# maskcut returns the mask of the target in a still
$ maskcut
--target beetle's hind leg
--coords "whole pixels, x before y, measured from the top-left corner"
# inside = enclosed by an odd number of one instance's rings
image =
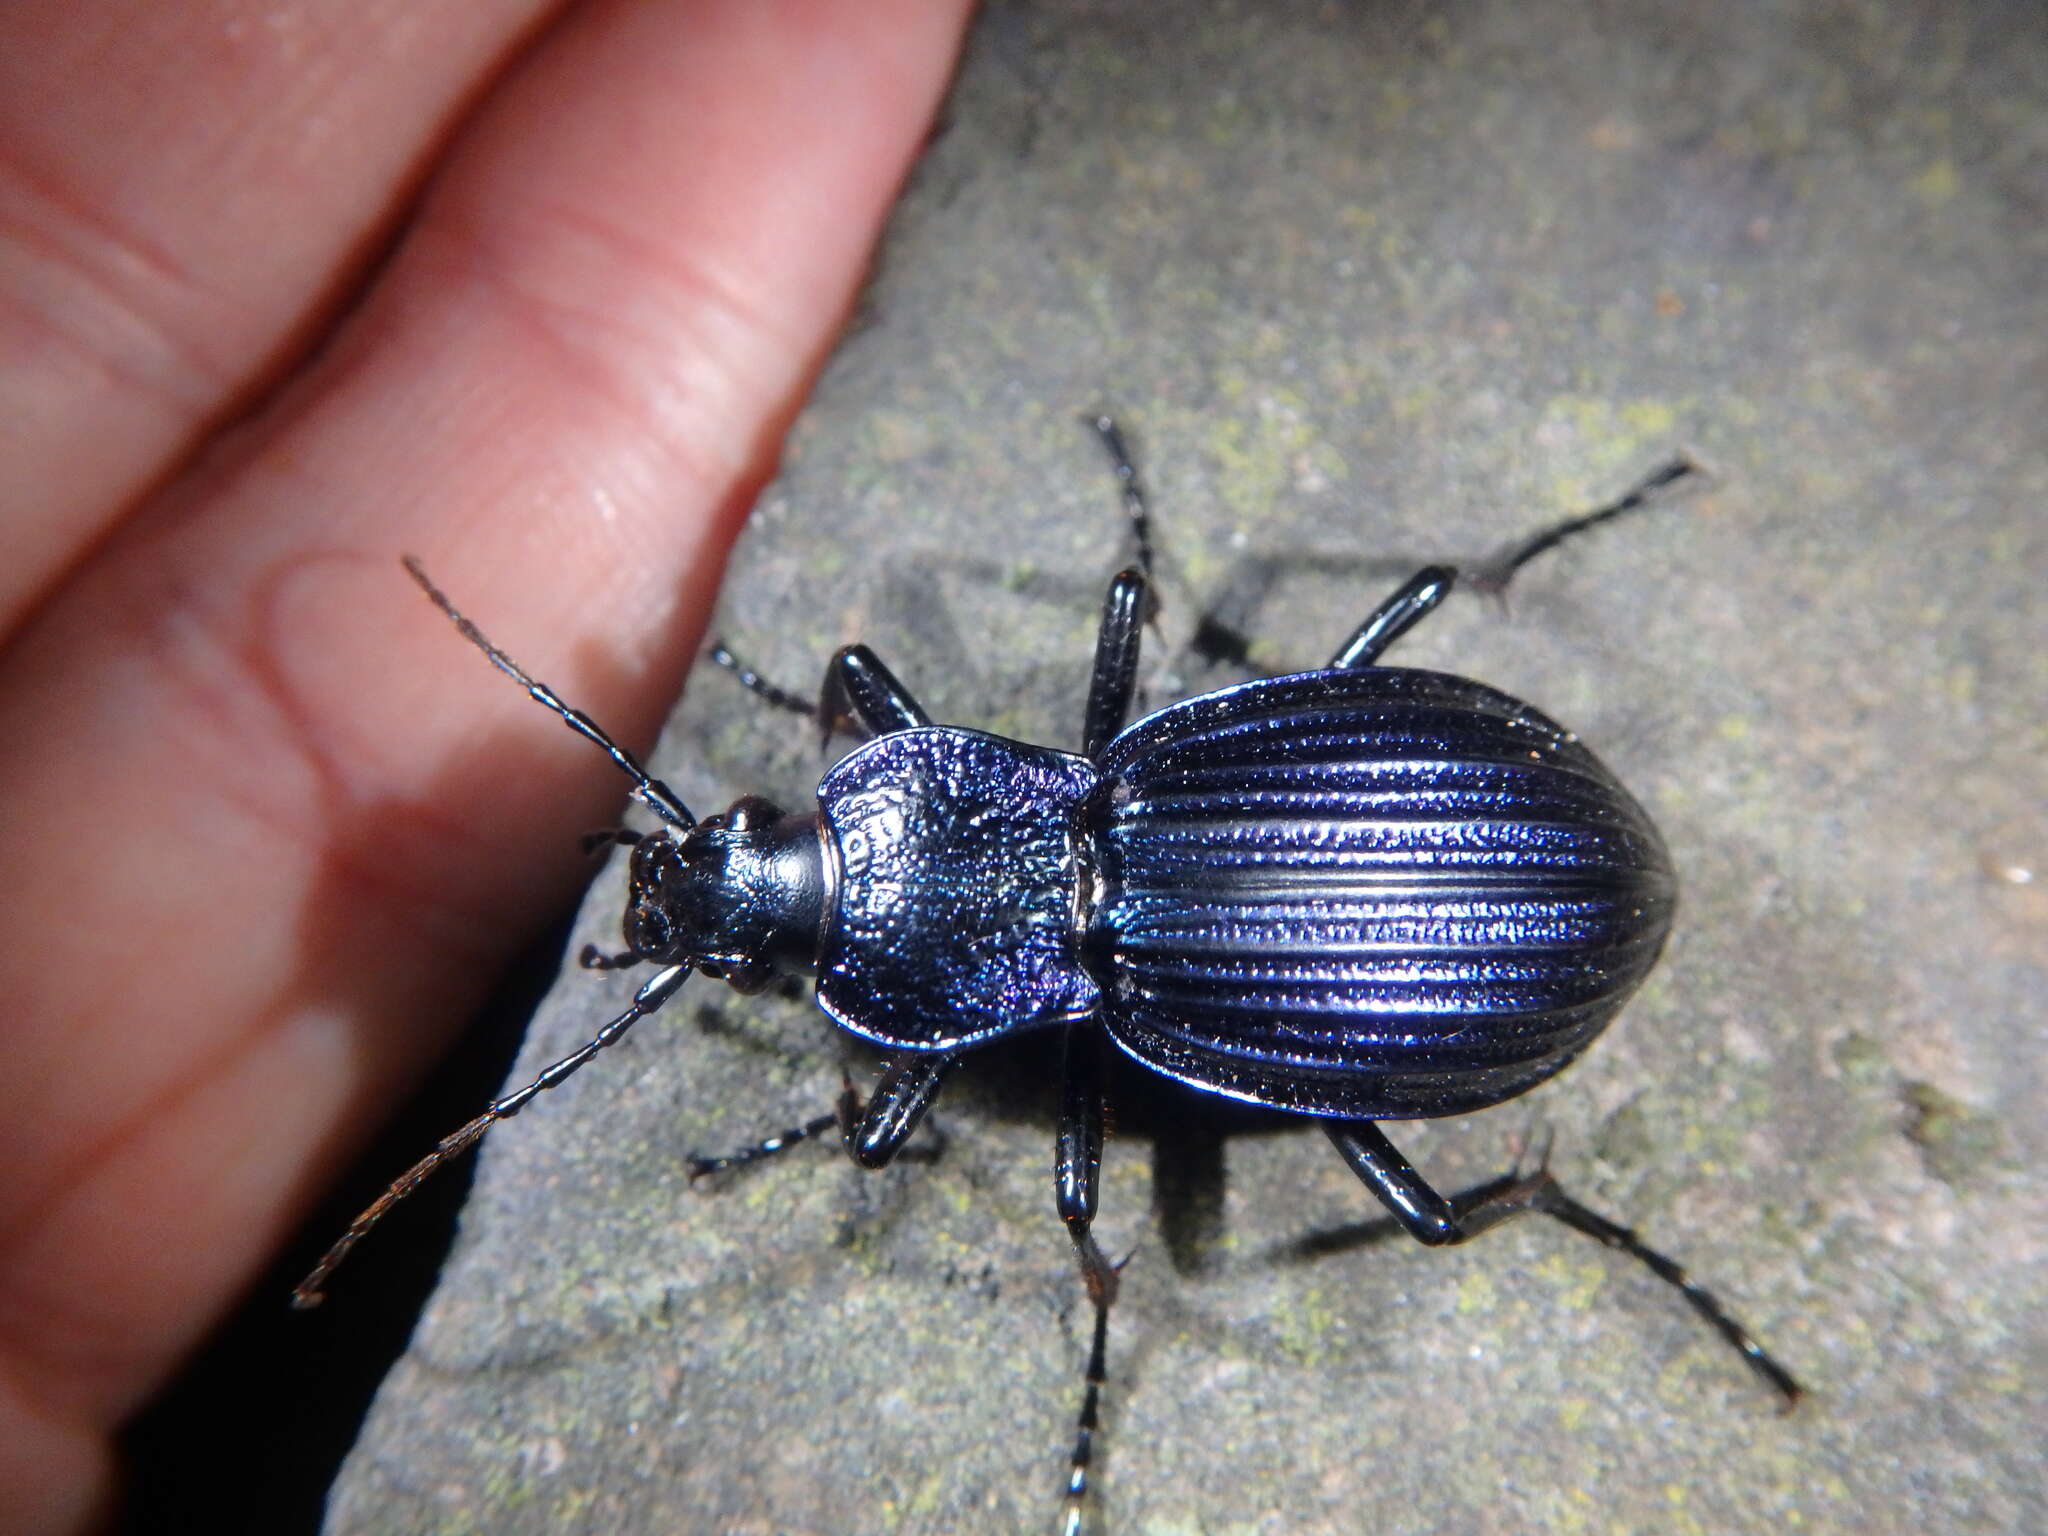
[[[1148,606],[1148,586],[1143,573],[1131,568],[1114,577],[1106,595],[1092,669],[1084,723],[1083,755],[1095,761],[1127,722],[1134,694],[1142,628]]]
[[[1652,505],[1675,487],[1693,485],[1710,478],[1708,472],[1691,459],[1679,454],[1656,468],[1614,500],[1585,512],[1558,520],[1510,544],[1488,560],[1467,570],[1466,579],[1477,589],[1499,595],[1525,565],[1566,542],[1607,523]]]
[[[1566,1193],[1545,1166],[1529,1176],[1509,1175],[1452,1202],[1431,1187],[1372,1121],[1332,1120],[1324,1122],[1329,1137],[1354,1171],[1415,1239],[1431,1247],[1462,1243],[1507,1220],[1531,1212],[1542,1213],[1638,1260],[1661,1280],[1677,1289],[1688,1303],[1791,1408],[1801,1398],[1803,1388],[1710,1293],[1673,1260],[1644,1244],[1633,1231],[1591,1210]]]
[[[1455,584],[1458,572],[1450,566],[1429,566],[1419,572],[1382,602],[1334,654],[1327,665],[1331,670],[1360,668],[1372,665],[1387,648],[1442,602]]]
[[[1111,460],[1113,471],[1120,487],[1124,509],[1131,526],[1137,569],[1148,582],[1152,575],[1154,562],[1150,515],[1145,491],[1120,429],[1112,417],[1103,414],[1086,418],[1100,438]]]
[[[1105,1382],[1108,1314],[1117,1294],[1121,1264],[1109,1262],[1090,1231],[1096,1209],[1104,1131],[1104,1072],[1102,1031],[1092,1018],[1067,1025],[1055,1162],[1056,1206],[1072,1238],[1093,1312],[1093,1325],[1063,1504],[1061,1536],[1074,1536],[1083,1528],[1102,1388]]]
[[[1463,572],[1465,581],[1477,589],[1499,595],[1524,566],[1567,541],[1611,521],[1651,505],[1672,487],[1706,474],[1690,459],[1679,457],[1666,462],[1613,501],[1549,525],[1513,543],[1496,556]],[[1455,566],[1437,565],[1424,568],[1378,606],[1330,658],[1328,669],[1349,669],[1372,665],[1391,644],[1440,604],[1462,574]]]

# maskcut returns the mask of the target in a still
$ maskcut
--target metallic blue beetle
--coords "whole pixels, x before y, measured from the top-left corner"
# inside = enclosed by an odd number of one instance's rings
[[[1103,1135],[1104,1042],[1190,1088],[1318,1118],[1344,1158],[1415,1239],[1459,1243],[1508,1217],[1537,1210],[1634,1256],[1679,1291],[1790,1405],[1802,1389],[1707,1292],[1626,1229],[1569,1198],[1545,1168],[1450,1200],[1421,1179],[1376,1122],[1460,1114],[1513,1098],[1565,1067],[1605,1026],[1652,968],[1671,924],[1676,882],[1663,842],[1641,806],[1577,739],[1526,703],[1455,675],[1377,665],[1387,647],[1449,594],[1456,571],[1427,567],[1380,604],[1321,670],[1241,684],[1186,700],[1127,725],[1147,604],[1150,545],[1144,499],[1115,426],[1100,420],[1138,537],[1140,566],[1114,578],[1103,610],[1080,755],[934,724],[871,650],[855,645],[835,655],[815,710],[714,652],[764,698],[872,737],[824,775],[813,812],[792,816],[753,796],[702,822],[598,727],[494,648],[409,561],[422,588],[497,666],[609,755],[664,826],[610,836],[632,846],[626,953],[585,963],[662,967],[593,1039],[446,1140],[360,1217],[295,1295],[306,1305],[355,1241],[422,1178],[659,1008],[693,969],[749,992],[790,971],[815,977],[817,1002],[838,1025],[893,1056],[874,1094],[731,1157],[692,1159],[693,1175],[752,1161],[839,1124],[856,1162],[879,1168],[904,1146],[960,1053],[1017,1031],[1058,1026],[1066,1032],[1055,1189],[1094,1307],[1094,1332],[1067,1491],[1066,1528],[1079,1527],[1117,1273],[1091,1237]],[[1495,585],[1562,540],[1638,507],[1692,468],[1680,461],[1610,505],[1539,532],[1494,565]]]

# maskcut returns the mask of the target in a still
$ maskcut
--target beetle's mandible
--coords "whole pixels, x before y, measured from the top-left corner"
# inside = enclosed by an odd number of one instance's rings
[[[1080,1529],[1118,1271],[1091,1236],[1103,1142],[1106,1049],[1191,1088],[1311,1117],[1411,1236],[1430,1246],[1462,1242],[1510,1217],[1538,1211],[1629,1255],[1670,1284],[1790,1407],[1802,1388],[1705,1289],[1629,1230],[1567,1196],[1546,1167],[1446,1199],[1407,1162],[1378,1123],[1459,1114],[1514,1098],[1567,1066],[1608,1023],[1658,959],[1677,888],[1668,854],[1649,816],[1591,751],[1533,707],[1469,678],[1380,665],[1382,653],[1453,590],[1455,568],[1427,566],[1378,605],[1321,669],[1224,687],[1128,723],[1149,599],[1151,545],[1146,500],[1117,427],[1100,417],[1139,557],[1109,585],[1077,754],[935,724],[865,645],[837,653],[815,708],[712,652],[764,699],[870,737],[823,776],[814,807],[792,815],[755,796],[701,821],[604,731],[497,650],[408,559],[405,565],[431,599],[497,667],[608,755],[661,826],[610,835],[631,848],[625,952],[585,964],[656,966],[630,1006],[580,1047],[448,1137],[358,1218],[294,1295],[307,1306],[351,1247],[423,1178],[667,1003],[693,969],[748,993],[789,972],[814,978],[818,1005],[842,1028],[891,1054],[871,1095],[730,1157],[690,1159],[692,1175],[762,1158],[837,1124],[856,1163],[881,1168],[904,1147],[964,1051],[1025,1029],[1065,1034],[1053,1191],[1093,1304],[1093,1334],[1060,1523]],[[1606,506],[1537,531],[1478,575],[1496,586],[1564,540],[1636,509],[1696,470],[1679,459]]]

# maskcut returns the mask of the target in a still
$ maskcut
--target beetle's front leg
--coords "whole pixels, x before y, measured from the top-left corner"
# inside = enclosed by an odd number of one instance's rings
[[[917,1053],[888,1067],[865,1106],[850,1098],[842,1100],[843,1133],[850,1156],[860,1166],[873,1171],[890,1163],[922,1122],[946,1076],[959,1059],[957,1053]]]
[[[1470,1203],[1449,1201],[1428,1184],[1372,1121],[1331,1120],[1324,1122],[1330,1139],[1358,1176],[1416,1240],[1431,1246],[1462,1243],[1511,1218],[1531,1212],[1540,1212],[1637,1259],[1657,1277],[1679,1290],[1689,1305],[1737,1351],[1765,1383],[1783,1396],[1787,1409],[1797,1402],[1804,1389],[1725,1309],[1714,1295],[1695,1281],[1676,1262],[1643,1244],[1633,1231],[1591,1210],[1566,1194],[1547,1168],[1485,1187]]]
[[[1062,1536],[1072,1536],[1082,1528],[1094,1436],[1098,1427],[1100,1394],[1106,1378],[1107,1315],[1117,1295],[1119,1267],[1106,1260],[1090,1229],[1096,1210],[1104,1128],[1102,1033],[1094,1019],[1073,1021],[1067,1027],[1056,1151],[1056,1204],[1074,1242],[1093,1312],[1093,1327],[1063,1509]]]
[[[732,674],[741,686],[774,707],[818,721],[826,744],[835,733],[863,733],[870,737],[931,724],[929,716],[874,652],[863,644],[843,648],[830,659],[816,705],[762,676],[742,661],[722,642],[715,642],[706,653],[709,659]]]
[[[839,722],[852,718],[873,737],[932,724],[929,715],[875,653],[866,645],[852,645],[839,650],[828,663],[816,715],[829,736]]]
[[[734,1152],[717,1155],[692,1154],[686,1165],[690,1179],[720,1174],[776,1156],[837,1126],[851,1158],[863,1168],[877,1169],[892,1161],[922,1122],[957,1055],[918,1055],[886,1070],[873,1095],[864,1102],[848,1078],[833,1109]]]
[[[850,1117],[847,1105],[843,1101],[834,1110],[815,1116],[799,1125],[785,1129],[731,1153],[713,1155],[693,1154],[686,1159],[686,1174],[691,1181],[723,1173],[776,1156],[795,1146],[819,1136],[836,1126],[844,1129]],[[846,1095],[853,1095],[850,1083]]]
[[[714,640],[705,651],[707,659],[730,673],[743,688],[774,708],[809,718],[816,717],[812,703],[765,677],[742,660],[721,640]]]

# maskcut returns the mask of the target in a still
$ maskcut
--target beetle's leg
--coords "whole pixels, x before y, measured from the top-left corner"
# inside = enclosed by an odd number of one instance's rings
[[[631,828],[620,826],[591,831],[584,834],[580,840],[580,847],[587,858],[614,846],[633,846],[644,840],[645,835]]]
[[[775,708],[819,721],[821,725],[820,750],[826,749],[834,736],[840,734],[865,734],[857,721],[847,714],[843,696],[835,700],[832,679],[828,677],[819,703],[814,704],[764,677],[743,662],[721,641],[716,641],[706,651],[707,658],[732,673],[741,686]]]
[[[851,712],[849,690],[839,677],[844,653],[832,658],[816,704],[762,676],[735,655],[722,641],[716,641],[707,649],[707,659],[732,673],[742,687],[775,708],[820,722],[821,731],[820,748],[828,747],[834,736],[843,734],[867,737],[877,733]],[[902,699],[908,697],[883,668],[882,672]]]
[[[1084,725],[1083,754],[1094,761],[1125,725],[1131,706],[1140,652],[1141,631],[1146,616],[1148,585],[1142,572],[1129,568],[1112,579],[1105,599],[1092,669]]]
[[[922,1122],[946,1076],[958,1060],[957,1053],[918,1053],[899,1061],[888,1068],[863,1108],[852,1095],[842,1099],[843,1126],[849,1154],[862,1168],[879,1169],[892,1161]]]
[[[1668,487],[1705,472],[1683,457],[1668,461],[1612,502],[1547,526],[1513,544],[1497,556],[1465,572],[1469,584],[1498,595],[1525,565],[1574,537],[1653,503]],[[1396,640],[1445,598],[1460,574],[1453,566],[1431,566],[1421,571],[1383,602],[1336,652],[1327,665],[1331,670],[1370,666]]]
[[[784,688],[759,674],[733,653],[721,639],[714,639],[705,654],[710,661],[731,673],[742,687],[774,708],[814,719],[816,712],[811,703],[792,691]]]
[[[1744,1359],[1763,1381],[1784,1398],[1787,1409],[1797,1403],[1804,1389],[1724,1308],[1722,1303],[1671,1259],[1642,1243],[1633,1231],[1589,1209],[1565,1193],[1546,1167],[1532,1175],[1499,1181],[1458,1202],[1447,1200],[1428,1184],[1372,1121],[1326,1120],[1326,1131],[1345,1161],[1415,1239],[1430,1246],[1463,1243],[1510,1218],[1539,1211],[1638,1260],[1656,1276],[1678,1290],[1690,1306]]]
[[[604,971],[629,968],[642,962],[644,957],[630,949],[608,954],[593,944],[586,944],[579,953],[578,964],[584,969]],[[589,856],[612,846],[633,846],[643,841],[644,835],[631,828],[615,827],[584,834],[582,844],[585,855]]]
[[[826,744],[837,734],[877,735],[932,723],[919,704],[868,647],[857,645],[842,649],[830,660],[816,704],[762,676],[743,662],[721,640],[707,649],[708,660],[732,673],[741,686],[775,708],[820,722]]]
[[[848,1078],[834,1109],[730,1154],[690,1156],[686,1166],[691,1180],[725,1172],[778,1155],[837,1126],[854,1162],[874,1170],[892,1161],[922,1121],[957,1055],[918,1055],[886,1071],[873,1096],[864,1103]]]
[[[720,1174],[770,1158],[806,1141],[817,1137],[836,1126],[843,1127],[850,1119],[852,1090],[849,1084],[839,1107],[734,1152],[721,1155],[692,1154],[686,1161],[687,1176],[692,1181],[708,1176]]]
[[[930,717],[873,651],[865,645],[852,645],[837,651],[828,664],[816,715],[829,736],[844,720],[851,720],[873,737],[932,724]]]
[[[1101,1391],[1106,1378],[1107,1321],[1118,1290],[1119,1266],[1108,1262],[1091,1233],[1091,1222],[1095,1214],[1104,1131],[1102,1036],[1094,1020],[1079,1020],[1067,1025],[1056,1151],[1056,1205],[1074,1243],[1094,1315],[1082,1400],[1077,1419],[1061,1528],[1063,1536],[1074,1536],[1082,1527]]]
[[[1143,487],[1117,424],[1106,414],[1090,418],[1090,423],[1098,434],[1110,456],[1115,474],[1121,488],[1124,508],[1132,528],[1138,571],[1149,580],[1153,570],[1153,552],[1149,512]]]
[[[1361,668],[1373,664],[1384,650],[1445,599],[1457,579],[1457,570],[1447,566],[1429,566],[1420,571],[1374,610],[1345,643],[1334,654],[1327,665],[1330,670]]]

